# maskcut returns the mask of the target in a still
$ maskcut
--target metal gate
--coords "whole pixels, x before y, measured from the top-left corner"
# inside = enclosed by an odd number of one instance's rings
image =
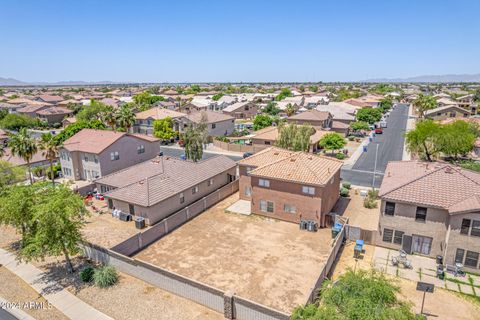
[[[361,239],[361,230],[359,227],[355,227],[350,225],[346,225],[346,238],[353,241]]]
[[[402,248],[407,254],[411,254],[412,252],[412,236],[409,236],[404,234],[402,238]]]

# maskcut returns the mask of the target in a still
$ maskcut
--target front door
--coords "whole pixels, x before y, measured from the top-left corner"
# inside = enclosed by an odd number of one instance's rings
[[[433,239],[429,237],[426,237],[417,235],[413,235],[412,248],[413,253],[417,253],[425,255],[429,255],[431,250],[431,247]]]
[[[411,254],[412,252],[412,236],[409,236],[404,234],[402,240],[402,248],[407,254]]]

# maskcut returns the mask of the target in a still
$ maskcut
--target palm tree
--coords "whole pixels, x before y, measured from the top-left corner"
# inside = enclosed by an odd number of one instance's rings
[[[286,107],[285,111],[288,117],[293,116],[295,113],[295,109],[291,103],[288,103]]]
[[[125,105],[124,105],[122,106],[121,106],[117,113],[116,117],[119,125],[121,127],[127,132],[133,125],[135,123],[136,117],[132,110],[129,106]]]
[[[53,163],[57,157],[59,145],[57,141],[51,133],[44,133],[46,134],[42,134],[41,139],[39,144],[39,148],[43,151],[42,154],[50,163],[50,177],[52,181],[52,184],[55,185],[54,180],[55,178],[53,170]]]
[[[433,109],[437,106],[437,102],[433,96],[423,95],[424,94],[419,94],[419,95],[415,101],[414,100],[414,105],[415,105],[420,114],[421,118],[425,118],[425,112],[429,110]]]
[[[114,107],[108,106],[108,109],[104,112],[102,116],[102,120],[115,131],[116,130],[117,120],[117,116],[113,108]]]
[[[28,133],[26,128],[22,128],[16,135],[12,135],[11,139],[8,144],[11,149],[11,153],[22,158],[27,164],[29,175],[30,183],[33,184],[30,162],[33,156],[37,151],[37,147],[36,140]]]

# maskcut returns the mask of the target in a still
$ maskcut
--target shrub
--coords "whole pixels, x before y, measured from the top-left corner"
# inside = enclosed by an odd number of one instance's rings
[[[93,277],[95,284],[96,285],[101,288],[105,288],[111,286],[117,282],[118,280],[118,275],[116,269],[112,266],[104,266],[97,269],[95,269]]]
[[[336,156],[337,159],[342,160],[346,158],[346,155],[342,153],[337,153]]]
[[[92,281],[94,276],[94,271],[93,267],[89,266],[87,266],[81,271],[80,276],[81,280],[86,283],[88,283]]]
[[[340,190],[340,195],[343,197],[348,197],[349,195],[349,189],[342,187]]]
[[[370,190],[369,190],[367,195],[364,200],[364,207],[370,209],[377,208],[377,204],[376,200],[378,196],[378,190],[372,189]]]
[[[347,189],[350,190],[351,188],[351,183],[346,181],[342,183],[342,187]]]

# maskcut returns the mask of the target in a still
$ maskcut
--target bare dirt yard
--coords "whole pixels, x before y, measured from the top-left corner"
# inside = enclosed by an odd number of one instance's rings
[[[136,258],[153,264],[223,290],[231,290],[240,296],[285,312],[291,312],[295,306],[305,303],[320,273],[331,247],[331,230],[323,229],[315,233],[299,230],[298,225],[252,215],[248,216],[225,212],[226,208],[239,199],[236,193],[139,253]]]
[[[335,206],[333,211],[344,217],[349,217],[349,225],[361,228],[365,230],[377,230],[379,221],[380,213],[380,202],[381,201],[377,200],[377,208],[369,209],[364,207],[363,202],[364,198],[360,196],[360,189],[351,188],[349,197],[344,198],[340,197]]]
[[[480,309],[478,304],[469,300],[466,296],[444,289],[440,287],[436,287],[434,293],[426,295],[424,311],[428,319],[449,320],[453,319],[464,320],[473,320],[480,319]],[[334,281],[338,279],[341,274],[345,273],[348,269],[357,270],[361,269],[368,270],[374,268],[375,246],[365,245],[363,254],[356,262],[353,255],[354,242],[347,242],[340,254],[339,258],[334,266],[334,271],[332,277]],[[416,282],[389,275],[388,275],[400,288],[399,298],[403,300],[412,303],[414,312],[420,313],[423,293],[416,290]]]

